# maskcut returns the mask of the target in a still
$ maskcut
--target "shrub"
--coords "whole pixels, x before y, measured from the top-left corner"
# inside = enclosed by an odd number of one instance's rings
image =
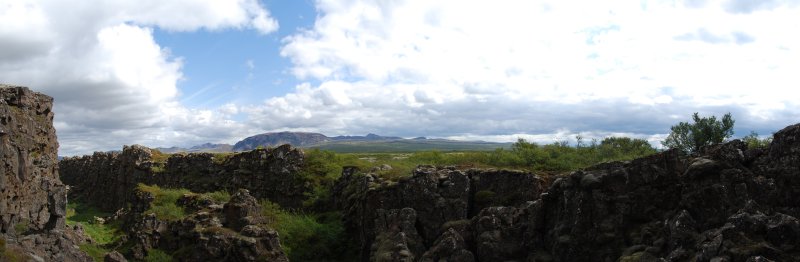
[[[261,200],[262,213],[267,220],[269,226],[275,229],[279,234],[283,249],[291,261],[349,261],[355,259],[355,247],[350,247],[351,241],[346,241],[341,216],[338,212],[333,212],[313,215],[296,212],[291,212],[280,209],[279,205],[273,203],[267,200]]]
[[[742,141],[746,143],[748,146],[748,148],[765,148],[769,146],[772,141],[772,137],[763,138],[763,139],[759,138],[759,134],[754,131],[750,131],[752,132],[748,135],[742,138]]]
[[[681,122],[671,127],[671,132],[662,145],[668,148],[676,148],[688,153],[697,151],[700,147],[713,144],[720,143],[731,137],[733,133],[734,120],[732,118],[730,113],[725,114],[721,120],[717,120],[715,116],[707,117],[699,117],[698,113],[694,113],[692,117],[694,122],[692,125],[687,122]]]

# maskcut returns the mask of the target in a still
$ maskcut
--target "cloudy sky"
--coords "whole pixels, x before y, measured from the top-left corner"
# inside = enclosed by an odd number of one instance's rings
[[[644,138],[657,145],[675,122],[688,121],[692,112],[719,116],[730,111],[736,120],[736,137],[756,131],[764,136],[800,120],[800,9],[800,0],[586,1],[501,1],[221,0],[134,0],[96,1],[0,0],[0,82],[26,86],[54,97],[61,156],[120,149],[123,144],[142,144],[150,146],[189,146],[207,142],[233,143],[247,136],[270,131],[312,131],[332,135],[362,135],[368,133],[408,137],[420,136],[509,142],[521,137],[544,143],[573,138],[577,133],[589,138],[622,135]]]

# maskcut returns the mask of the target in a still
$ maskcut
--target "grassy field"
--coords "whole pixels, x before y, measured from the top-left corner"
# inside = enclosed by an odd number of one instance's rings
[[[509,149],[513,143],[497,143],[468,141],[470,142],[435,139],[426,139],[424,140],[401,140],[379,141],[335,141],[309,147],[313,149],[327,150],[339,153],[402,153],[426,151],[436,150],[441,151],[491,151],[500,148]]]

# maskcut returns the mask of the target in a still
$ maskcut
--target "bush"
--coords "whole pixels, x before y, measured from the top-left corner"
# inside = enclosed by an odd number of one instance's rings
[[[772,137],[762,138],[764,139],[759,138],[759,134],[754,131],[750,131],[752,132],[748,135],[742,138],[742,141],[745,142],[748,146],[748,148],[764,148],[768,147],[771,143],[773,138]]]
[[[723,142],[734,134],[733,127],[735,122],[732,118],[730,113],[725,114],[721,120],[717,120],[715,116],[707,117],[699,117],[698,113],[694,113],[692,118],[694,122],[692,125],[687,122],[680,122],[676,125],[672,126],[670,135],[661,144],[668,148],[677,148],[687,153],[696,152],[700,147]]]
[[[282,247],[291,261],[349,261],[355,259],[356,248],[347,246],[353,242],[345,240],[344,228],[341,219],[341,215],[337,212],[333,212],[313,215],[282,210],[278,205],[266,200],[261,200],[262,213],[267,220],[269,226],[275,229],[279,234]]]

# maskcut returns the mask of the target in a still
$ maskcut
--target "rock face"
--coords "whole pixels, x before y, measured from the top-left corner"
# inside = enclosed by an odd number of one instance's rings
[[[113,211],[125,207],[132,198],[135,187],[139,183],[172,188],[185,188],[195,192],[209,192],[222,190],[233,192],[241,188],[250,190],[256,198],[266,198],[287,208],[298,208],[306,198],[305,193],[309,190],[304,180],[297,174],[302,166],[304,157],[302,151],[291,148],[288,144],[272,149],[260,149],[239,153],[229,157],[224,157],[208,153],[174,154],[164,163],[155,162],[153,153],[149,148],[134,145],[124,147],[122,152],[96,153],[90,156],[66,158],[60,161],[61,176],[65,183],[72,187],[72,194],[107,211]]]
[[[458,170],[427,167],[420,167],[412,177],[397,182],[385,181],[372,174],[363,174],[353,168],[346,168],[332,191],[332,204],[344,211],[347,229],[361,245],[362,261],[733,261],[800,261],[800,163],[800,123],[776,132],[772,145],[765,149],[749,149],[739,140],[703,148],[697,155],[687,156],[673,150],[630,161],[605,163],[560,176],[545,189],[542,181],[532,174],[503,171]]]
[[[131,250],[133,259],[141,260],[154,249],[165,250],[173,254],[180,261],[289,261],[281,247],[277,232],[263,225],[260,206],[247,190],[239,190],[224,207],[212,200],[204,201],[194,201],[191,196],[184,196],[177,204],[193,212],[180,220],[174,221],[161,221],[155,215],[144,212],[154,199],[150,193],[136,190],[132,211],[123,227],[133,242]]]
[[[59,179],[57,161],[57,143],[55,130],[52,124],[52,98],[22,87],[0,85],[0,160],[0,236],[6,250],[18,250],[30,259],[41,259],[49,261],[87,261],[91,259],[78,250],[72,240],[65,231],[66,200],[66,188]]]
[[[470,257],[471,253],[462,248],[440,246],[472,235],[467,233],[470,215],[475,207],[505,204],[513,205],[525,203],[539,196],[543,188],[543,182],[531,173],[507,171],[485,171],[473,170],[463,171],[452,168],[437,168],[429,166],[421,166],[416,169],[412,177],[396,182],[386,181],[372,174],[359,174],[356,168],[345,168],[343,175],[333,189],[333,205],[342,210],[347,229],[361,245],[362,261],[387,258],[414,261],[419,260],[430,247],[439,245],[438,249],[451,249],[456,257]],[[445,251],[429,251],[429,257],[445,256]],[[440,236],[451,227],[461,230],[452,232],[443,240]],[[483,198],[476,199],[476,191],[483,192]],[[403,249],[387,249],[383,247],[406,247]]]

